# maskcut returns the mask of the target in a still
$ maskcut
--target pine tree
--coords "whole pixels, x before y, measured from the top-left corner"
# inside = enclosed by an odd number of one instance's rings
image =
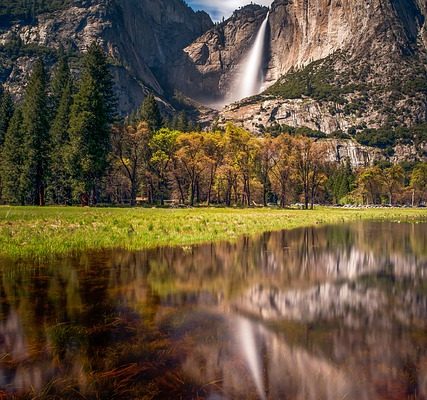
[[[16,108],[6,133],[2,150],[0,167],[2,186],[2,196],[7,202],[20,204],[24,204],[25,200],[25,194],[22,188],[22,178],[24,155],[22,144],[24,139],[24,135],[22,129],[22,125],[23,121],[21,109],[20,108]]]
[[[157,103],[153,94],[149,94],[144,100],[141,109],[141,119],[148,124],[149,128],[152,132],[156,132],[158,130],[162,127],[162,118]]]
[[[22,116],[23,120],[22,129],[24,136],[23,182],[27,195],[28,201],[36,205],[45,206],[45,193],[49,154],[49,129],[47,108],[48,104],[47,89],[47,77],[43,61],[39,60],[34,64],[33,73],[29,80],[22,107]]]
[[[69,133],[70,111],[72,102],[71,83],[70,81],[63,91],[53,123],[50,131],[51,139],[50,172],[49,170],[48,191],[49,197],[54,203],[61,204],[65,204],[70,203],[72,199],[71,178],[69,171],[66,165],[67,157],[67,151],[70,142]]]
[[[187,115],[185,111],[180,111],[177,115],[176,122],[174,128],[175,129],[182,132],[187,132],[189,127],[189,125]]]
[[[68,60],[63,48],[61,47],[59,51],[58,61],[55,67],[50,86],[51,90],[51,100],[53,112],[54,116],[55,115],[61,101],[63,93],[68,87],[71,80],[71,72],[69,67]]]
[[[70,123],[70,151],[68,159],[69,166],[73,176],[73,184],[75,193],[79,195],[82,203],[96,203],[98,190],[101,179],[105,176],[108,165],[108,158],[111,147],[111,124],[114,120],[115,99],[113,93],[113,84],[111,75],[109,71],[106,56],[98,44],[93,43],[89,48],[84,58],[82,76],[71,110]]]
[[[71,180],[69,172],[66,166],[66,154],[69,144],[69,123],[72,100],[72,80],[67,58],[62,48],[60,49],[58,62],[55,68],[51,83],[51,104],[53,117],[53,121],[50,131],[51,141],[50,164],[47,193],[49,200],[58,204],[66,204],[71,202]]]
[[[3,145],[4,139],[10,122],[14,112],[14,104],[11,96],[8,91],[4,91],[1,98],[0,107],[0,147]]]

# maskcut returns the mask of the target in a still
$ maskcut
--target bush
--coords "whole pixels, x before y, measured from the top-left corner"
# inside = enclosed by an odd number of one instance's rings
[[[73,2],[72,0],[31,0],[27,1],[19,0],[2,0],[0,6],[0,25],[8,26],[17,20],[31,21],[38,15],[45,12],[50,12],[65,8]]]
[[[330,57],[326,59],[314,62],[303,69],[295,71],[291,71],[280,79],[266,91],[266,94],[287,99],[298,99],[304,96],[312,98],[319,101],[329,101],[341,104],[346,104],[347,102],[343,95],[353,92],[362,88],[356,85],[340,85],[335,82],[336,73],[330,65],[332,58]]]
[[[411,127],[393,127],[389,126],[378,129],[365,129],[355,134],[355,138],[360,144],[372,147],[380,148],[386,150],[386,154],[393,155],[392,148],[399,143],[408,145],[413,144],[417,146],[422,143],[427,141],[427,124],[421,124]]]

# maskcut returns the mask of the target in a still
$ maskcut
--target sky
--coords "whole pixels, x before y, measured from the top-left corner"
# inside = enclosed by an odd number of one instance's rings
[[[223,16],[227,19],[233,12],[233,11],[240,7],[251,3],[251,2],[262,5],[269,6],[273,0],[211,0],[186,0],[192,8],[196,10],[204,10],[208,12],[211,16],[214,21],[221,20]]]

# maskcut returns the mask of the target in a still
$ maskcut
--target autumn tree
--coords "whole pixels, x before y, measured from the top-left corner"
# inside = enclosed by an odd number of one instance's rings
[[[299,137],[294,140],[294,145],[292,154],[293,170],[294,168],[296,178],[302,186],[304,202],[304,208],[308,209],[310,202],[310,208],[313,209],[316,195],[321,185],[325,183],[326,179],[325,175],[323,174],[322,167],[326,154],[323,145],[309,138],[303,137]]]
[[[147,168],[147,162],[149,158],[149,144],[152,137],[151,131],[146,122],[141,122],[136,126],[116,126],[113,130],[113,147],[115,156],[120,162],[123,170],[130,183],[130,198],[132,206],[136,205],[136,199],[138,190],[142,182],[144,175],[144,168]]]
[[[177,139],[181,132],[172,130],[166,128],[162,128],[154,134],[150,141],[149,146],[152,155],[150,160],[150,164],[157,181],[157,186],[155,189],[153,180],[150,184],[154,199],[156,193],[162,206],[168,193],[168,179],[169,169],[172,163],[176,151]]]
[[[381,169],[377,166],[372,166],[364,169],[360,172],[357,178],[357,191],[359,191],[363,199],[365,199],[368,203],[370,198],[372,204],[378,203],[383,190],[384,182]]]
[[[281,135],[273,139],[273,145],[271,161],[271,168],[269,172],[270,177],[273,187],[273,189],[277,194],[279,198],[280,207],[283,208],[287,205],[289,196],[291,181],[293,173],[292,161],[291,158],[293,146],[293,139],[288,135]]]
[[[263,138],[258,139],[258,158],[257,162],[258,166],[258,172],[259,178],[261,182],[263,190],[263,205],[267,207],[267,198],[268,194],[271,190],[270,174],[275,165],[275,161],[276,151],[274,139],[267,135]]]
[[[225,144],[223,135],[219,132],[209,132],[204,134],[204,147],[205,159],[207,167],[207,179],[208,183],[207,194],[207,205],[210,205],[212,201],[212,194],[216,180],[218,170],[223,162],[224,158],[224,148]]]
[[[189,183],[189,203],[193,207],[196,196],[198,201],[200,201],[200,178],[202,173],[205,169],[208,161],[204,149],[204,135],[200,133],[185,133],[177,136],[177,148],[176,157],[182,166]]]
[[[423,162],[415,166],[411,175],[410,185],[413,190],[418,193],[420,204],[423,200],[427,202],[427,163]]]
[[[403,168],[399,165],[395,164],[390,167],[385,169],[383,173],[383,183],[389,197],[389,204],[393,206],[394,195],[401,191],[404,183],[405,175]]]
[[[247,131],[242,128],[229,124],[226,129],[225,136],[226,143],[227,159],[231,167],[236,169],[239,173],[242,185],[242,203],[244,206],[248,206],[252,205],[251,188],[251,180],[255,172],[255,162],[257,157],[258,147],[258,143],[254,137]]]

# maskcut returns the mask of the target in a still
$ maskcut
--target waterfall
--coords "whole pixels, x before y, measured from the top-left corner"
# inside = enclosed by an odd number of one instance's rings
[[[251,49],[233,86],[235,89],[231,100],[235,101],[258,94],[262,88],[264,76],[263,75],[263,67],[265,40],[269,16],[269,11],[259,30],[252,48]]]
[[[251,374],[259,395],[262,400],[265,400],[265,391],[263,382],[262,369],[258,345],[257,344],[253,324],[245,318],[239,316],[238,321],[238,325],[239,339],[242,352],[247,362],[248,368]]]

